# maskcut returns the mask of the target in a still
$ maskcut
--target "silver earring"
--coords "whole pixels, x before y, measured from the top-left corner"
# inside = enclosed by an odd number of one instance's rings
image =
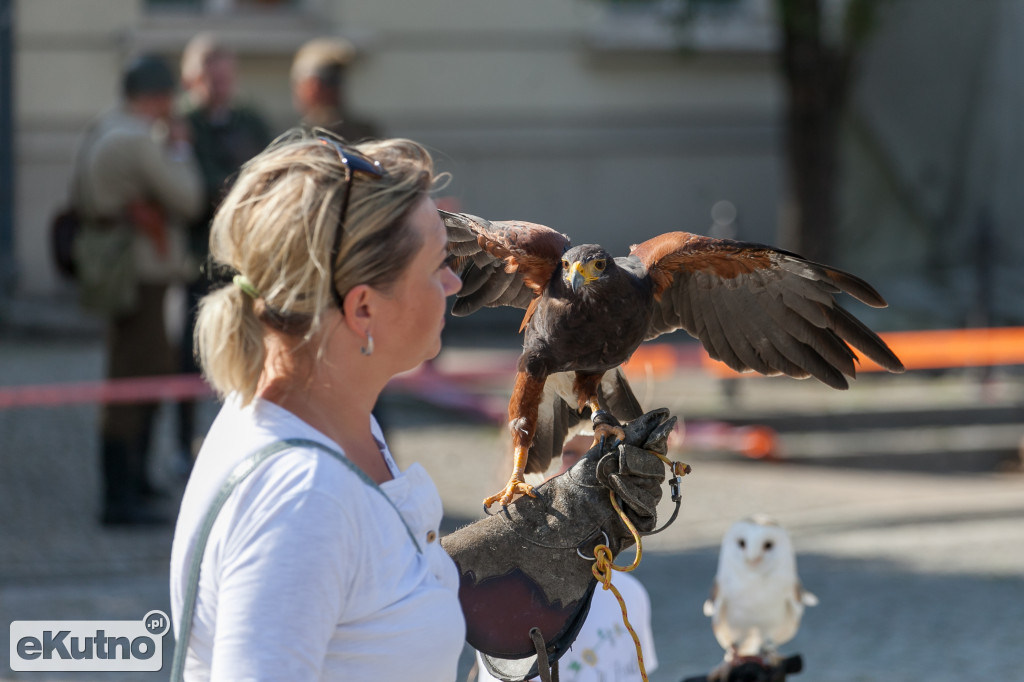
[[[367,331],[367,341],[366,345],[361,347],[360,352],[365,356],[369,356],[373,354],[374,348],[374,343],[372,335]]]

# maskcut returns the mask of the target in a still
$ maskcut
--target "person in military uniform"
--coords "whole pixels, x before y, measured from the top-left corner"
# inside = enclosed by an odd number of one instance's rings
[[[341,38],[323,37],[308,41],[297,52],[294,58],[291,71],[291,81],[294,105],[300,116],[302,126],[309,128],[318,127],[327,129],[351,143],[382,137],[378,125],[366,120],[354,117],[349,111],[345,90],[345,77],[349,66],[355,58],[356,50],[350,42]]]
[[[235,54],[212,33],[203,33],[194,37],[184,49],[181,64],[181,80],[185,90],[184,117],[190,129],[195,156],[200,168],[206,192],[207,202],[203,214],[190,224],[188,244],[192,264],[191,277],[186,286],[186,311],[179,347],[180,371],[191,374],[199,371],[194,355],[193,333],[198,303],[209,290],[209,280],[200,273],[198,267],[208,256],[209,226],[216,208],[227,191],[234,175],[244,163],[264,149],[271,140],[270,130],[263,118],[255,109],[236,100],[237,72]],[[181,401],[178,408],[178,447],[184,472],[190,469],[193,455],[198,449],[194,401]]]

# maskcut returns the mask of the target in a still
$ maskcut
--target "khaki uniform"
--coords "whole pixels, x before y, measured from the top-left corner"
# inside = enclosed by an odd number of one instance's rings
[[[195,265],[187,261],[187,222],[199,216],[204,207],[204,193],[199,170],[188,144],[171,149],[166,142],[166,128],[120,108],[105,115],[90,133],[79,165],[77,183],[80,209],[85,219],[108,225],[128,223],[127,205],[142,200],[159,206],[165,218],[166,251],[161,253],[151,238],[133,226],[132,250],[138,284],[137,304],[133,310],[109,319],[107,333],[107,377],[111,379],[169,374],[176,370],[175,354],[167,337],[163,303],[168,285],[184,282]],[[147,476],[148,453],[158,402],[105,404],[101,418],[102,468],[105,485],[104,521],[136,513],[146,496],[153,492]]]
[[[204,207],[204,193],[197,163],[188,147],[169,149],[165,141],[166,128],[119,108],[107,114],[97,125],[81,166],[80,191],[81,208],[86,219],[97,218],[103,221],[125,220],[125,207],[134,200],[148,200],[158,205],[165,211],[169,253],[161,257],[150,238],[137,232],[133,248],[139,282],[168,284],[182,280],[186,273],[186,222],[199,216]]]

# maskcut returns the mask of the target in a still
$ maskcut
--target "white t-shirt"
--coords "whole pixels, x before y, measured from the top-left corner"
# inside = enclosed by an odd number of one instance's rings
[[[597,585],[588,615],[573,645],[559,660],[559,678],[561,682],[637,682],[641,680],[634,642],[623,622],[620,605],[612,592]],[[620,592],[626,604],[629,621],[641,643],[646,672],[652,673],[658,664],[653,641],[650,600],[647,591],[637,579],[628,573],[614,572],[611,582]],[[478,654],[479,682],[499,682],[486,669]]]
[[[334,457],[315,448],[294,448],[272,456],[234,490],[214,523],[201,564],[198,595],[185,670],[187,680],[396,680],[455,680],[466,629],[457,596],[459,573],[438,540],[442,509],[437,489],[420,464],[399,472],[375,422],[372,428],[395,478],[379,486],[400,511],[423,551],[418,551],[397,512],[380,493]],[[227,476],[238,463],[267,444],[287,438],[305,438],[341,450],[330,439],[283,408],[258,398],[243,409],[233,396],[224,405],[205,440],[184,495],[173,541],[170,578],[172,617],[178,634],[188,573],[200,524]]]

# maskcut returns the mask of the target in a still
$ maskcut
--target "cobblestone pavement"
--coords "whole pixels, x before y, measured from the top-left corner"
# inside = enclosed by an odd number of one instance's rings
[[[651,591],[659,667],[650,680],[665,682],[708,671],[722,656],[700,607],[713,577],[720,535],[737,518],[758,511],[775,515],[793,534],[803,581],[822,601],[807,612],[800,635],[782,650],[803,653],[806,672],[794,679],[837,682],[928,679],[932,682],[1023,679],[1024,649],[1020,645],[1020,614],[1024,612],[1024,476],[1013,470],[1017,434],[1024,434],[1024,382],[1016,375],[1000,375],[982,386],[972,374],[867,376],[845,394],[806,382],[758,379],[740,381],[734,402],[707,376],[689,370],[662,381],[638,381],[636,390],[647,405],[665,405],[694,423],[703,419],[788,417],[797,420],[779,429],[783,461],[755,461],[725,452],[682,452],[695,470],[683,483],[684,501],[679,520],[666,532],[647,541],[638,576]],[[0,409],[0,620],[134,620],[153,608],[169,609],[166,582],[171,529],[108,531],[97,525],[98,468],[95,406]],[[498,427],[447,413],[407,397],[391,396],[384,406],[391,442],[400,461],[420,460],[430,470],[444,497],[449,529],[479,517],[479,498],[497,488],[505,436]],[[89,380],[101,376],[100,344],[92,336],[84,341],[0,338],[0,385]],[[173,511],[183,484],[174,467],[171,410],[164,410],[153,465],[155,477],[172,493],[166,505]],[[508,361],[508,354],[452,349],[444,352],[438,366],[486,366]],[[0,680],[127,679],[109,674],[15,673],[6,665],[0,668]],[[890,418],[909,410],[939,415],[924,426],[904,427],[905,420]],[[984,423],[981,413],[1010,415],[998,424]],[[131,679],[166,679],[169,664],[162,672]],[[853,413],[860,417],[852,427],[843,420]],[[498,384],[493,399],[503,400]]]

